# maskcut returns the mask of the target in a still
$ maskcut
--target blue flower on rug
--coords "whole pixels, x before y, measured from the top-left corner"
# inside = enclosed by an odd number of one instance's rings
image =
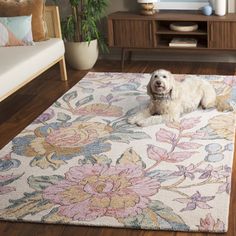
[[[106,142],[106,138],[110,135],[113,130],[111,126],[97,122],[82,122],[77,121],[73,122],[69,122],[65,125],[62,123],[54,123],[37,128],[34,131],[34,135],[27,135],[22,137],[18,137],[13,140],[13,152],[20,156],[33,157],[33,159],[30,164],[32,166],[37,166],[43,169],[50,167],[57,169],[68,160],[74,157],[83,156],[87,157],[109,151],[111,147],[111,144]]]
[[[7,154],[2,157],[0,157],[0,172],[7,171],[13,168],[15,168],[19,167],[20,163],[21,163],[20,161],[16,159],[12,159],[11,157],[11,153],[9,153]]]

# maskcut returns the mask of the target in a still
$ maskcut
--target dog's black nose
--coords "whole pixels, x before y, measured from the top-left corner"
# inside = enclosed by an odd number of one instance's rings
[[[156,86],[160,86],[161,85],[161,81],[157,80],[158,81],[155,81]]]

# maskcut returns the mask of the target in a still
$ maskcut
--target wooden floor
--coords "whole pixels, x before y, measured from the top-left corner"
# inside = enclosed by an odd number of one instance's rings
[[[83,77],[88,71],[82,71],[68,70],[68,82],[63,82],[59,80],[59,68],[56,66],[48,71],[7,99],[0,103],[0,149],[5,145],[25,127],[29,124],[63,94]],[[236,163],[234,161],[230,211],[229,222],[229,230],[227,234],[186,233],[178,232],[150,231],[126,229],[101,228],[95,227],[88,227],[61,225],[51,225],[27,223],[22,223],[0,222],[0,235],[4,236],[66,236],[126,236],[196,236],[219,235],[236,236]],[[174,73],[199,74],[213,74],[232,75],[236,74],[236,65],[227,63],[213,63],[165,62],[133,62],[125,66],[125,72],[144,72],[151,73],[154,69],[162,68],[170,70]],[[117,61],[99,61],[92,71],[103,72],[120,72],[120,63]]]

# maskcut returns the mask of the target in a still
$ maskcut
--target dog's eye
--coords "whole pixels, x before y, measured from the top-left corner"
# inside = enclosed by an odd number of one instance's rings
[[[166,75],[162,75],[164,76],[162,77],[166,79],[168,77]]]
[[[158,78],[157,74],[156,76],[155,74],[154,78]]]

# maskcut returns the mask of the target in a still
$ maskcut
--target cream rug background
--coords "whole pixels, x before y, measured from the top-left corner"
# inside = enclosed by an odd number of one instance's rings
[[[38,222],[137,228],[185,231],[198,231],[223,232],[227,230],[234,142],[234,112],[220,113],[214,109],[204,111],[200,110],[184,115],[179,123],[171,123],[142,128],[127,124],[127,118],[147,105],[146,86],[150,78],[150,74],[108,73],[88,73],[84,78],[49,108],[0,151],[0,168],[1,174],[0,197],[0,217],[4,220],[18,220]],[[216,89],[217,93],[232,99],[235,95],[236,77],[230,76],[213,76],[175,75],[178,80],[186,76],[203,78],[210,80]]]

